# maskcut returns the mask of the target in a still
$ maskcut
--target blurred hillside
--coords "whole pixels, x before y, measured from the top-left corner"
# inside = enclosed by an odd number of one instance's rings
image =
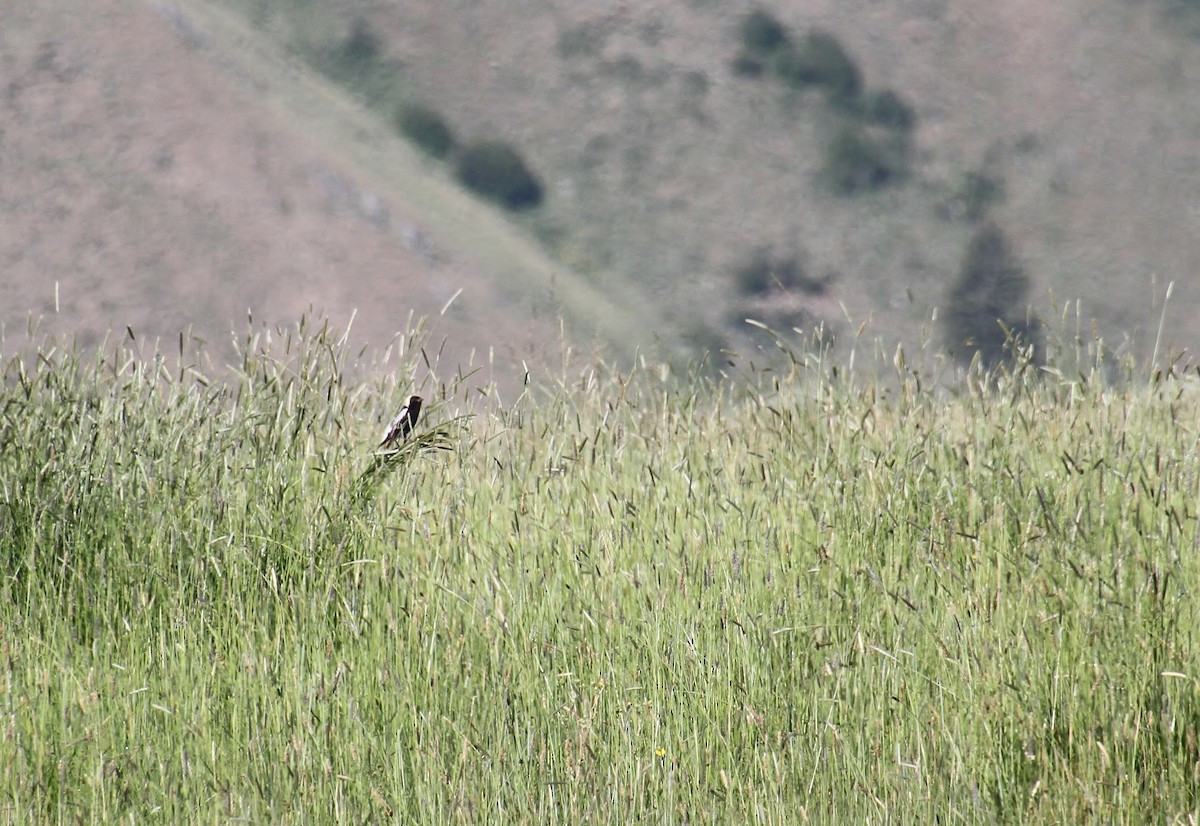
[[[1194,348],[1200,332],[1200,10],[1184,0],[1092,0],[880,4],[862,0],[727,4],[703,0],[645,2],[341,2],[245,0],[73,4],[55,0],[35,8],[8,3],[1,64],[6,75],[0,189],[3,318],[11,329],[28,311],[49,312],[58,283],[60,323],[86,335],[126,324],[164,336],[190,322],[214,332],[239,324],[248,305],[262,319],[288,321],[311,305],[344,323],[356,308],[355,331],[373,344],[385,344],[410,313],[434,315],[458,293],[434,334],[450,337],[450,359],[495,348],[508,371],[557,351],[560,316],[570,341],[623,356],[643,344],[673,355],[752,344],[745,318],[842,337],[868,318],[874,335],[913,342],[935,310],[978,293],[961,285],[965,255],[994,234],[1024,280],[1013,300],[1047,315],[1072,300],[1114,346],[1128,334],[1152,341],[1166,283],[1177,282],[1166,319],[1169,345]],[[455,182],[455,160],[427,156],[397,135],[396,114],[416,103],[442,118],[458,144],[491,139],[514,147],[543,185],[541,204],[512,213],[467,193]],[[813,81],[796,58],[815,33],[842,50],[857,78],[851,90]],[[778,21],[796,52],[747,54],[745,19],[756,8]]]
[[[423,157],[346,95],[243,25],[239,18],[215,7],[100,1],[86,6],[53,0],[36,7],[7,3],[1,60],[5,77],[0,153],[0,307],[10,350],[18,346],[31,313],[43,330],[73,335],[84,344],[97,344],[110,330],[172,341],[189,326],[206,339],[217,361],[229,357],[232,332],[244,333],[250,308],[256,326],[293,325],[302,314],[324,314],[363,343],[382,348],[409,325],[410,314],[430,317],[429,355],[442,352],[443,376],[456,364],[484,365],[483,378],[519,376],[523,368],[561,359],[560,317],[569,323],[569,341],[631,341],[644,314],[612,311],[608,298],[584,284],[558,283],[560,267],[511,230],[504,217],[427,168]]]

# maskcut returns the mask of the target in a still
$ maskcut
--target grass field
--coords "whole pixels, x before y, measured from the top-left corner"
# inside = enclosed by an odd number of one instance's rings
[[[5,353],[0,432],[0,820],[8,822],[934,823],[1195,822],[1200,812],[1200,675],[1197,665],[1197,500],[1200,490],[1195,379],[1131,369],[1118,381],[1094,371],[1018,370],[1015,376],[947,378],[930,365],[837,371],[817,356],[796,357],[793,371],[741,373],[718,385],[665,382],[652,368],[622,376],[602,365],[558,380],[535,377],[522,397],[506,400],[435,375],[417,386],[430,405],[418,438],[396,456],[371,455],[380,428],[427,364],[414,338],[371,360],[349,351],[326,328],[248,334],[235,370],[221,381],[187,341],[159,352],[129,338],[92,356],[46,342],[38,354]]]

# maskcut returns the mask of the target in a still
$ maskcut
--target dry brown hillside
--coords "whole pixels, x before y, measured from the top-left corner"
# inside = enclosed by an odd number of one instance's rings
[[[51,313],[57,284],[60,311],[49,323],[91,340],[113,326],[166,335],[190,323],[221,339],[253,307],[258,318],[287,323],[311,305],[343,324],[356,309],[355,331],[372,343],[385,344],[412,311],[433,316],[462,289],[434,336],[450,336],[455,359],[494,347],[505,371],[556,350],[560,315],[575,343],[615,342],[622,351],[654,339],[737,344],[740,317],[775,313],[781,322],[842,328],[871,317],[879,335],[910,340],[946,298],[977,222],[962,215],[963,183],[980,174],[1002,186],[988,217],[1004,229],[1033,283],[1029,299],[1043,314],[1073,298],[1114,345],[1130,332],[1151,339],[1159,316],[1153,295],[1176,281],[1166,332],[1174,347],[1195,347],[1200,329],[1200,38],[1168,10],[1172,0],[928,1],[900,4],[855,0],[763,3],[797,34],[817,26],[836,35],[860,66],[868,88],[896,90],[916,111],[907,178],[877,191],[846,198],[821,184],[822,152],[836,123],[818,94],[788,94],[774,81],[735,75],[739,20],[753,6],[708,0],[476,2],[350,0],[337,4],[256,0],[20,4],[5,0],[0,149],[0,304],[9,333],[29,312]],[[511,218],[459,191],[445,165],[424,159],[342,89],[312,70],[298,54],[336,46],[358,21],[376,35],[410,98],[434,105],[464,138],[498,136],[517,145],[547,185],[547,203],[532,213]],[[731,272],[759,249],[796,262],[821,290],[746,303],[731,285]]]
[[[11,347],[31,316],[42,318],[42,329],[75,335],[84,345],[98,342],[109,330],[172,340],[188,327],[209,340],[217,356],[227,355],[231,330],[245,331],[248,308],[258,324],[294,324],[303,313],[326,313],[336,326],[351,323],[360,340],[382,347],[406,326],[410,313],[432,317],[431,349],[446,343],[447,361],[494,362],[503,377],[560,355],[559,318],[575,302],[603,312],[603,296],[570,293],[554,283],[556,269],[506,227],[501,215],[463,195],[452,183],[425,174],[414,151],[332,88],[214,8],[104,0],[86,4],[54,0],[36,4],[6,3],[0,61],[3,92],[0,149],[0,307]],[[569,331],[585,344],[611,331],[585,319]]]
[[[1200,290],[1200,41],[1166,1],[1098,0],[882,3],[871,0],[783,0],[761,3],[798,33],[817,26],[835,34],[859,63],[868,87],[896,89],[917,113],[910,178],[902,185],[857,198],[834,197],[820,186],[821,147],[830,121],[812,94],[788,100],[777,84],[734,76],[738,22],[752,4],[673,0],[640,3],[506,2],[445,3],[425,0],[397,4],[352,0],[342,6],[341,25],[358,16],[378,32],[419,97],[437,104],[465,134],[499,134],[518,143],[553,185],[543,224],[563,260],[647,291],[684,327],[698,317],[716,325],[724,320],[730,270],[752,250],[763,247],[800,258],[814,278],[834,278],[834,290],[810,302],[813,315],[838,321],[843,303],[856,321],[875,316],[878,328],[904,335],[944,302],[973,226],[955,218],[954,203],[972,172],[996,178],[1005,192],[991,216],[1006,230],[1034,283],[1029,299],[1045,314],[1051,301],[1083,300],[1083,318],[1096,317],[1110,340],[1158,324],[1152,292],[1177,281],[1167,328],[1177,346],[1192,346],[1200,332]]]

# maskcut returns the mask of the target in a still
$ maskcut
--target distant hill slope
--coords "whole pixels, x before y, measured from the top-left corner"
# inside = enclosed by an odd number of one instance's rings
[[[845,332],[869,317],[874,334],[911,342],[948,295],[981,212],[1004,230],[1033,285],[1029,298],[1040,310],[1076,298],[1110,343],[1132,330],[1149,340],[1158,318],[1153,294],[1178,281],[1165,332],[1172,347],[1195,347],[1200,331],[1200,38],[1168,14],[1170,0],[1088,0],[883,4],[861,0],[764,3],[797,37],[816,26],[834,35],[858,64],[868,90],[895,90],[916,112],[907,175],[876,191],[849,197],[834,193],[821,177],[840,119],[816,92],[790,93],[771,74],[755,79],[732,72],[744,6],[697,0],[636,3],[372,2],[278,4],[259,0],[200,0],[8,4],[0,50],[4,81],[0,143],[0,316],[11,336],[29,312],[54,314],[46,323],[91,341],[110,327],[166,337],[191,324],[220,344],[252,307],[257,321],[290,322],[310,306],[325,312],[372,344],[386,344],[412,312],[437,317],[433,336],[454,363],[491,352],[507,376],[558,354],[560,316],[570,344],[624,355],[648,345],[669,354],[746,343],[744,317]],[[396,135],[391,125],[297,56],[343,42],[356,23],[374,34],[409,98],[435,106],[463,138],[498,137],[515,144],[546,183],[546,204],[515,218],[462,192],[447,165],[426,159]],[[733,274],[756,256],[793,265],[803,288],[769,289],[748,300]],[[983,204],[977,183],[994,186]]]
[[[844,306],[855,323],[873,316],[877,332],[906,338],[946,300],[977,220],[968,216],[979,180],[997,184],[988,216],[1003,228],[1032,279],[1031,302],[1050,314],[1050,292],[1061,302],[1079,298],[1110,342],[1135,329],[1151,339],[1159,317],[1150,293],[1178,281],[1166,331],[1177,346],[1194,346],[1200,333],[1200,93],[1200,28],[1182,5],[1169,0],[1086,0],[883,4],[869,0],[768,0],[755,6],[694,0],[610,4],[552,0],[531,5],[488,0],[450,5],[434,0],[390,4],[347,0],[299,33],[311,42],[345,33],[356,20],[376,34],[416,97],[438,107],[463,135],[498,135],[515,142],[549,181],[551,196],[535,224],[559,258],[661,305],[678,329],[706,327],[720,338],[744,308],[730,284],[730,273],[759,248],[802,263],[810,277],[830,285],[823,295],[801,298],[802,311],[780,317],[839,324]],[[836,125],[817,93],[789,94],[771,78],[750,79],[733,73],[740,19],[753,6],[773,12],[797,36],[816,27],[832,33],[855,59],[870,90],[894,89],[916,112],[909,176],[903,183],[857,197],[839,197],[820,183],[824,150]],[[287,22],[256,0],[227,0],[254,13],[266,31],[287,32]]]
[[[445,358],[449,363],[494,361],[497,375],[518,377],[525,364],[557,363],[561,356],[560,317],[566,318],[567,343],[609,342],[609,353],[624,354],[653,323],[650,311],[614,300],[546,258],[492,208],[470,197],[337,90],[226,12],[204,3],[133,3],[105,0],[87,4],[53,1],[6,9],[0,59],[6,77],[0,145],[0,308],[10,341],[22,333],[29,313],[46,316],[43,326],[93,344],[110,329],[170,340],[190,325],[209,340],[218,356],[227,353],[230,330],[244,330],[249,307],[258,323],[290,324],[314,309],[344,327],[355,313],[353,331],[363,341],[382,347],[406,325],[411,312],[432,317],[431,353],[446,339]]]

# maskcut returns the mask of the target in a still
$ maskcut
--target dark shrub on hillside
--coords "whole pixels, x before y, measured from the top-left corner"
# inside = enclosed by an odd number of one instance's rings
[[[781,79],[790,86],[797,88],[816,86],[824,89],[830,102],[845,108],[852,108],[857,101],[862,89],[861,72],[834,35],[820,30],[814,30],[807,33],[799,43],[776,51],[772,57],[772,67]]]
[[[985,366],[993,367],[1012,354],[1011,344],[1037,344],[1038,328],[1026,320],[1026,299],[1030,281],[1019,262],[1005,233],[994,223],[988,222],[975,232],[965,252],[959,276],[949,296],[947,311],[943,317],[947,345],[960,360],[967,363],[978,353]]]
[[[764,296],[776,290],[795,291],[810,295],[820,295],[828,288],[829,278],[814,278],[808,275],[804,268],[795,257],[779,259],[774,258],[765,250],[761,249],[756,251],[742,264],[733,271],[734,283],[741,294],[749,296]]]
[[[742,77],[751,78],[760,78],[765,72],[766,67],[762,60],[758,58],[745,53],[741,53],[731,62],[731,68],[734,74]]]
[[[740,34],[745,55],[764,57],[788,44],[789,39],[786,27],[768,11],[757,9],[745,15],[740,25]]]
[[[882,188],[897,181],[904,173],[902,159],[860,127],[843,126],[832,138],[826,148],[823,173],[834,191],[843,195],[851,195]]]
[[[462,184],[479,194],[513,210],[536,207],[543,199],[542,186],[517,152],[508,144],[497,141],[482,141],[463,148],[457,160],[457,176]]]
[[[965,174],[962,179],[936,206],[936,214],[943,219],[952,221],[959,220],[975,223],[986,217],[993,205],[1002,202],[1005,196],[1004,180],[984,171],[972,171]]]
[[[443,117],[430,107],[420,104],[407,104],[402,106],[397,114],[396,123],[401,133],[420,149],[437,158],[444,158],[453,150],[455,141],[451,130]]]
[[[344,69],[362,69],[370,66],[380,59],[382,54],[382,43],[364,19],[358,18],[354,23],[349,33],[338,49],[336,57]]]
[[[399,79],[400,69],[398,62],[386,56],[385,44],[365,20],[359,17],[345,36],[323,47],[316,47],[303,53],[316,69],[361,97],[370,105],[390,116],[400,98],[401,86]]]
[[[794,259],[783,261],[776,261],[764,250],[758,250],[753,256],[734,271],[734,282],[739,291],[746,295],[759,295],[768,293],[777,288],[788,289],[794,286],[799,267]]]
[[[862,104],[863,116],[872,123],[900,131],[910,131],[915,124],[916,118],[914,111],[896,92],[888,89],[871,93],[865,96]]]

